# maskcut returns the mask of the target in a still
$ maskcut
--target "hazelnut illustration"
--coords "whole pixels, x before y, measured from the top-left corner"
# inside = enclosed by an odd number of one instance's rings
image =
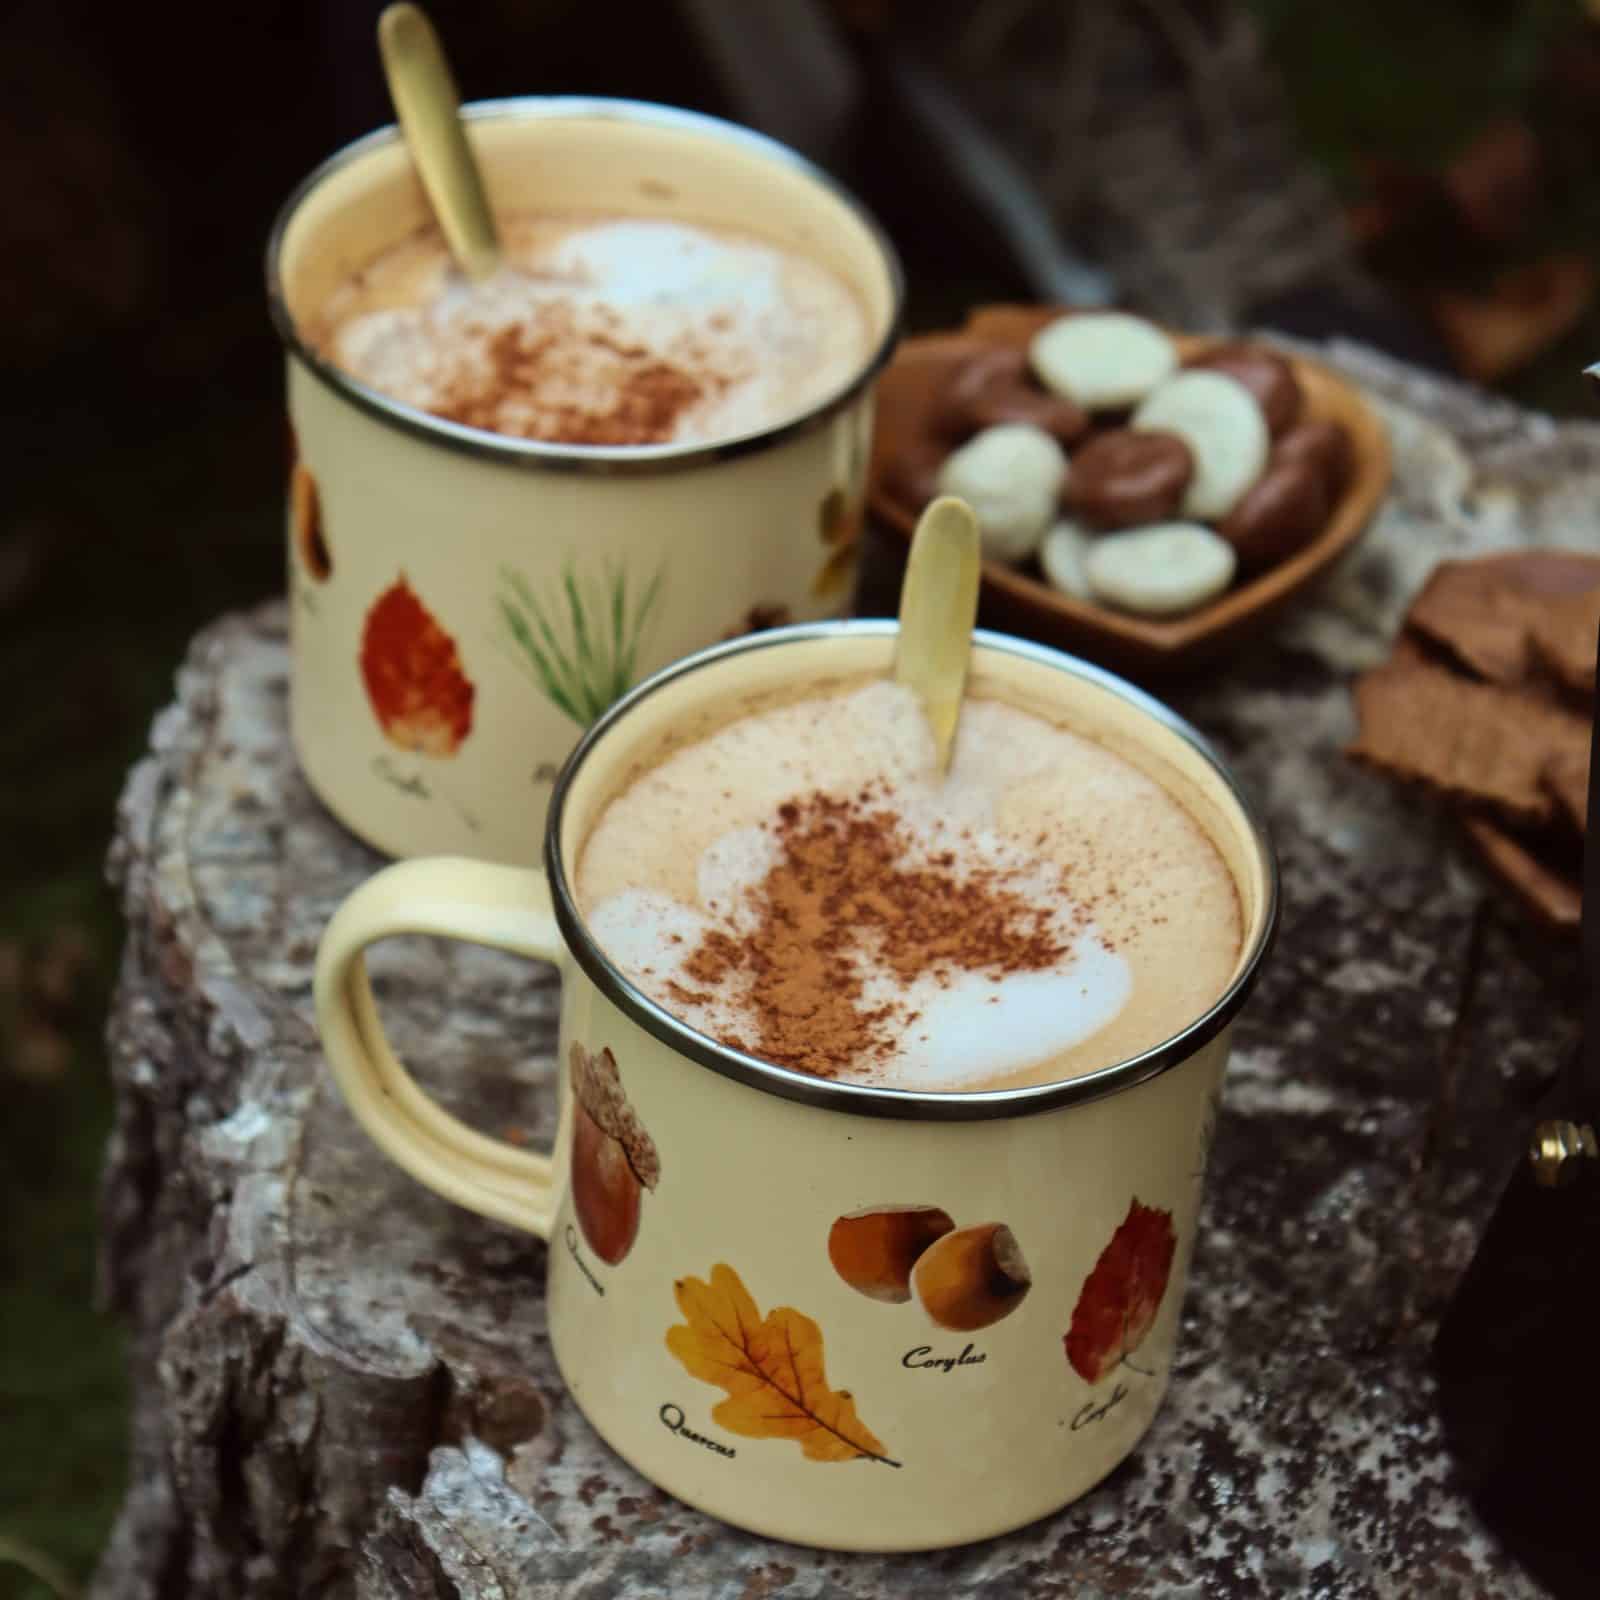
[[[942,1329],[964,1332],[987,1327],[1008,1315],[1021,1303],[1031,1286],[1031,1275],[1011,1230],[1001,1223],[983,1223],[947,1233],[923,1253],[911,1273],[911,1286],[927,1314]]]
[[[629,1254],[639,1229],[642,1189],[654,1190],[659,1179],[659,1158],[656,1147],[627,1100],[613,1054],[608,1047],[593,1055],[576,1041],[569,1051],[570,1077],[575,1099],[571,1170],[573,1207],[585,1240],[601,1260],[615,1267]]]
[[[911,1298],[910,1277],[916,1262],[934,1242],[954,1229],[952,1217],[938,1207],[920,1205],[878,1205],[841,1216],[833,1224],[828,1237],[828,1257],[841,1278],[854,1289],[872,1299],[893,1303],[904,1303]]]

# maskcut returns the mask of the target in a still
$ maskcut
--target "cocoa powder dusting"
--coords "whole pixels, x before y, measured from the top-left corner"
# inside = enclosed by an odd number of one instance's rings
[[[741,980],[757,1034],[753,1040],[729,1032],[722,1040],[779,1064],[831,1078],[853,1063],[884,1061],[916,1015],[903,1000],[867,1006],[857,957],[870,954],[904,984],[930,974],[946,982],[959,973],[1007,974],[1049,969],[1067,953],[1049,912],[1007,885],[1008,872],[980,863],[960,872],[950,851],[917,859],[913,840],[895,812],[867,791],[846,800],[819,794],[781,806],[772,829],[781,855],[753,894],[757,926],[739,939],[716,929],[705,934],[686,964],[685,977],[710,992],[734,975]]]
[[[615,319],[597,311],[579,319],[570,306],[554,301],[540,307],[525,322],[498,329],[485,340],[483,362],[452,374],[439,400],[429,409],[436,415],[458,424],[557,443],[632,446],[670,442],[684,413],[728,387],[732,375],[716,371],[704,353],[685,347],[672,358],[618,338],[609,326]]]

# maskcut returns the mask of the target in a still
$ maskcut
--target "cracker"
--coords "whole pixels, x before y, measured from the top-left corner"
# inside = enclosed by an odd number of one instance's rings
[[[1600,587],[1546,602],[1531,628],[1528,640],[1533,653],[1544,667],[1564,686],[1587,697],[1592,697],[1595,687],[1597,637],[1600,633]]]
[[[1581,835],[1586,835],[1590,765],[1590,750],[1585,748],[1575,751],[1565,749],[1551,753],[1541,768],[1541,782],[1554,801],[1558,815],[1563,818]]]
[[[1538,827],[1552,820],[1555,800],[1540,778],[1547,760],[1586,750],[1590,731],[1584,719],[1569,711],[1490,684],[1472,682],[1413,658],[1390,663],[1366,674],[1354,686],[1360,734],[1348,752],[1357,759],[1391,775],[1419,783],[1448,798],[1489,809],[1504,820]]]
[[[1522,842],[1486,817],[1475,816],[1464,819],[1463,825],[1468,838],[1490,868],[1543,923],[1562,932],[1573,933],[1581,926],[1582,894],[1579,882],[1552,868]]]
[[[1521,682],[1529,672],[1529,631],[1545,613],[1549,604],[1509,582],[1504,574],[1471,560],[1439,564],[1412,605],[1406,619],[1408,626],[1445,651],[1476,676],[1505,686]]]

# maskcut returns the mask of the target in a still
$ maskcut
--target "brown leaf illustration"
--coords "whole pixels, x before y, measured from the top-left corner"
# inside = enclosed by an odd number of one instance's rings
[[[1168,1282],[1177,1244],[1170,1212],[1143,1205],[1135,1197],[1127,1215],[1100,1256],[1082,1288],[1064,1344],[1069,1363],[1089,1383],[1096,1384],[1143,1343],[1153,1325]]]
[[[714,1265],[709,1282],[689,1276],[675,1283],[675,1296],[686,1321],[667,1330],[666,1346],[692,1376],[726,1390],[728,1398],[715,1405],[711,1416],[721,1426],[744,1437],[793,1439],[808,1459],[829,1462],[866,1458],[898,1467],[884,1455],[884,1446],[857,1418],[854,1401],[848,1391],[831,1389],[825,1376],[822,1333],[814,1321],[791,1307],[778,1307],[764,1318],[736,1272],[727,1264]]]
[[[401,748],[432,756],[453,756],[471,729],[475,689],[461,669],[455,642],[426,609],[402,575],[375,603],[366,616],[359,663],[370,702],[386,737]]]

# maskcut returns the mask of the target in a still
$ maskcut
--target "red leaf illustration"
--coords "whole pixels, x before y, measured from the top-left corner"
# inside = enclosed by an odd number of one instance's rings
[[[1136,1199],[1084,1282],[1064,1344],[1068,1362],[1089,1384],[1096,1384],[1144,1341],[1154,1322],[1169,1279],[1177,1242],[1170,1212],[1143,1205]]]
[[[475,689],[462,671],[454,641],[431,616],[402,575],[369,610],[363,631],[360,667],[370,702],[386,737],[399,747],[432,756],[452,756],[471,730]]]

